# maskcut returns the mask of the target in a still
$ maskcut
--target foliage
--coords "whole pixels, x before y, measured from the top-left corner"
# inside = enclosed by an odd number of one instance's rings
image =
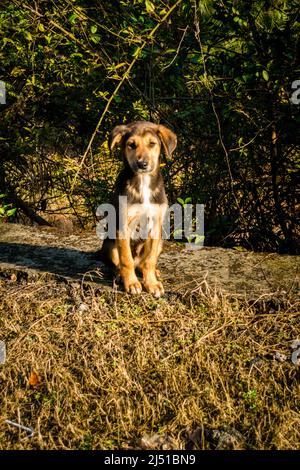
[[[299,6],[296,0],[252,1],[143,0],[106,2],[79,0],[36,1],[34,5],[28,0],[1,1],[0,10],[0,32],[3,40],[0,46],[1,78],[7,85],[7,105],[0,105],[0,189],[13,201],[16,195],[47,219],[49,213],[67,211],[74,213],[83,226],[93,220],[96,205],[107,199],[120,163],[110,158],[106,143],[108,134],[114,125],[137,119],[148,119],[168,125],[178,134],[179,145],[173,161],[165,159],[163,170],[170,202],[187,194],[196,202],[205,204],[206,224],[205,243],[244,247],[258,250],[297,251],[297,179],[299,175],[299,106],[290,103],[291,85],[300,76],[299,55]]]
[[[5,201],[5,196],[4,194],[0,194],[0,222],[6,221],[9,220],[10,217],[14,216],[16,212],[16,208],[13,208],[11,204],[6,204]]]

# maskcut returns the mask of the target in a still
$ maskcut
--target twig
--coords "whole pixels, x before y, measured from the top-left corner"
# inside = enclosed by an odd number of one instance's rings
[[[252,139],[245,144],[241,146],[234,148],[230,149],[229,152],[232,152],[240,150],[250,145],[256,138],[259,134],[263,132],[271,126],[274,122],[272,120],[268,125],[261,129],[256,133]]]
[[[161,71],[163,71],[170,67],[174,62],[176,59],[178,55],[183,41],[185,36],[188,29],[188,26],[185,27],[187,28],[185,28],[182,36],[176,51],[175,55],[171,61],[171,62],[161,69]]]
[[[33,437],[34,433],[34,431],[31,427],[27,427],[15,422],[9,420],[5,420],[6,423],[10,425],[18,428],[22,430],[26,431],[26,434],[27,432],[29,438]]]

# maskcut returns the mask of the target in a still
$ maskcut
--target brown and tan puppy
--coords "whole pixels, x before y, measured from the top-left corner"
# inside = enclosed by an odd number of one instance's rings
[[[124,125],[120,125],[114,128],[110,136],[109,145],[111,151],[117,144],[121,144],[124,163],[124,167],[117,180],[116,187],[112,203],[116,210],[117,222],[116,239],[105,238],[101,252],[103,260],[116,268],[123,281],[126,292],[133,294],[138,294],[142,292],[142,286],[136,275],[136,268],[142,275],[144,288],[157,298],[164,294],[163,284],[157,279],[156,264],[162,248],[162,223],[168,204],[160,168],[160,155],[162,147],[167,155],[171,155],[177,144],[177,139],[175,134],[163,125],[159,125],[146,121],[139,121]],[[127,204],[125,208],[120,202],[119,196],[125,196]],[[119,220],[123,220],[121,226]]]

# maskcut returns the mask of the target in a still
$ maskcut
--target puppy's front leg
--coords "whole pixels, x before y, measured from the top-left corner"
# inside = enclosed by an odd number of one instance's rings
[[[142,292],[142,287],[140,282],[139,282],[135,273],[134,264],[130,247],[130,242],[129,237],[123,238],[118,237],[121,234],[117,234],[117,240],[116,240],[119,256],[119,271],[123,281],[124,285],[125,291],[131,294],[138,294]]]
[[[161,250],[161,239],[156,239],[148,238],[145,243],[144,248],[144,256],[140,264],[140,268],[143,274],[143,279],[144,285],[146,290],[150,293],[156,298],[161,297],[164,293],[164,289],[162,284],[157,278],[157,273],[156,266],[158,257]]]

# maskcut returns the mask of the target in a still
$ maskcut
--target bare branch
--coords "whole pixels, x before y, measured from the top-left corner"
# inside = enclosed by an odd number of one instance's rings
[[[185,28],[182,36],[176,51],[175,55],[169,64],[168,64],[161,69],[163,71],[170,67],[174,62],[176,59],[178,55],[183,41],[188,29],[188,26],[185,27],[187,28]]]
[[[268,125],[263,128],[259,129],[260,130],[256,133],[252,139],[243,145],[235,148],[230,149],[229,152],[232,152],[240,150],[250,145],[257,137],[259,135],[267,129],[273,124],[273,121],[268,124]]]

